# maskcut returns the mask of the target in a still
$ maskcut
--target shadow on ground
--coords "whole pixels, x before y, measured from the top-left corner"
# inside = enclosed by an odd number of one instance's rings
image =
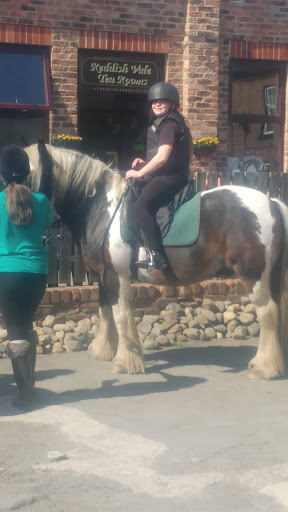
[[[84,400],[95,400],[101,398],[108,399],[118,397],[140,396],[155,393],[165,393],[192,387],[206,382],[205,368],[203,368],[203,377],[199,377],[172,375],[166,371],[174,367],[196,366],[200,365],[207,366],[211,365],[225,368],[223,372],[238,373],[245,370],[249,361],[255,355],[257,348],[249,346],[226,347],[218,346],[204,346],[200,347],[187,347],[175,349],[164,349],[160,351],[144,354],[147,365],[147,373],[149,380],[145,380],[145,375],[135,376],[134,382],[122,383],[116,377],[102,381],[102,386],[95,389],[71,389],[58,393],[39,387],[39,383],[60,376],[72,374],[75,370],[64,369],[37,371],[36,379],[37,385],[37,397],[33,408],[37,410],[52,405],[74,403]],[[0,397],[6,397],[1,407],[0,416],[23,413],[23,411],[11,408],[11,399],[15,392],[12,375],[0,376]],[[164,380],[151,382],[151,374],[159,374]],[[130,381],[134,376],[129,376]]]
[[[199,347],[189,347],[179,348],[176,350],[164,349],[155,356],[155,351],[145,355],[145,361],[149,366],[146,371],[148,373],[156,373],[161,370],[176,367],[190,365],[194,366],[199,365],[207,366],[212,365],[214,366],[225,367],[225,371],[231,373],[238,373],[247,369],[248,363],[255,355],[257,351],[257,347],[245,345],[241,346],[203,346]],[[157,365],[159,360],[166,361],[166,364]]]

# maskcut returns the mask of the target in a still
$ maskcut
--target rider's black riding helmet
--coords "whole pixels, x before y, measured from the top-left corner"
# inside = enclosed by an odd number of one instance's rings
[[[2,149],[0,152],[0,176],[8,183],[14,182],[19,183],[23,183],[29,174],[30,170],[29,159],[27,154],[24,149],[14,144],[10,144]]]
[[[176,87],[172,84],[168,82],[158,82],[151,87],[148,92],[148,102],[150,103],[154,101],[161,100],[165,100],[175,104],[177,109],[180,105],[180,100],[179,93]]]

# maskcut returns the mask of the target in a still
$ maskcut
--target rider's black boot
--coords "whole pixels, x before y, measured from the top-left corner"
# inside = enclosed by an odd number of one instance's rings
[[[152,250],[150,251],[149,252],[149,258],[142,260],[136,262],[136,266],[139,268],[149,269],[149,268],[153,269],[166,270],[168,266],[167,261],[162,251],[156,251]]]
[[[151,254],[151,260],[149,266],[149,267],[162,270],[166,269],[168,267],[167,262],[165,258],[163,253],[160,251],[151,251],[150,256]]]

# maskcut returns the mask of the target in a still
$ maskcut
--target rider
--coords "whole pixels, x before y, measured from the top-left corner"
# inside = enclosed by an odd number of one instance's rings
[[[37,333],[33,329],[33,316],[44,294],[46,286],[48,269],[47,253],[42,241],[42,232],[52,223],[52,211],[48,198],[41,194],[31,192],[29,188],[23,184],[30,172],[29,158],[23,149],[12,144],[2,149],[0,153],[0,178],[5,190],[0,193],[0,306],[2,314],[8,333],[9,342],[7,346],[7,354],[11,359],[15,379],[21,401],[33,399],[34,372],[36,357],[36,345],[38,341]]]
[[[192,139],[189,129],[183,117],[178,111],[180,100],[177,88],[169,82],[160,82],[153,85],[148,91],[148,102],[150,106],[150,126],[148,127],[146,161],[136,157],[132,164],[132,169],[126,172],[126,179],[139,179],[145,177],[146,183],[139,197],[134,204],[134,208],[137,220],[146,240],[150,255],[148,260],[138,262],[141,267],[163,269],[167,268],[167,263],[162,244],[160,231],[155,218],[158,209],[170,201],[179,190],[187,183],[189,174],[189,156]]]

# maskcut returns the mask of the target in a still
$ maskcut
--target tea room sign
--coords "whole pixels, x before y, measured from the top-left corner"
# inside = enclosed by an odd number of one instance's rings
[[[80,80],[83,85],[92,85],[97,87],[118,88],[149,89],[149,87],[158,81],[158,67],[156,63],[144,61],[135,61],[115,59],[104,59],[96,57],[94,58],[85,57],[80,63]]]

